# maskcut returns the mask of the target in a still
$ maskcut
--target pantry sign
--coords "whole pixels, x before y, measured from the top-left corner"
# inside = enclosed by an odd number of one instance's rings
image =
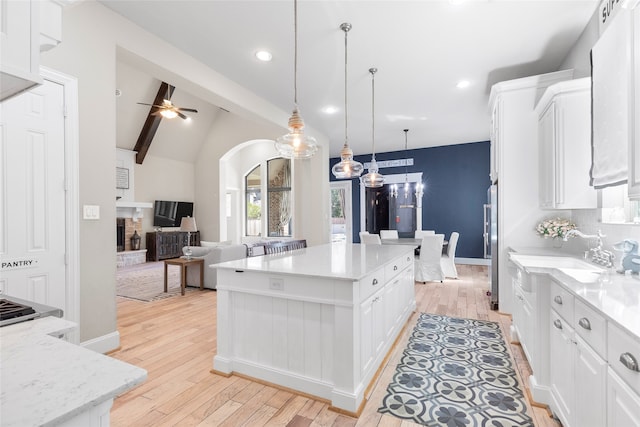
[[[19,259],[11,259],[13,260],[2,259],[0,262],[0,271],[6,271],[19,269],[30,268],[34,268],[38,266],[39,260],[36,258],[21,258]]]

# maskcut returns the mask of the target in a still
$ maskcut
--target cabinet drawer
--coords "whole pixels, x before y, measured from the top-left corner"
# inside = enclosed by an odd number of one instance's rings
[[[608,344],[607,359],[609,364],[613,369],[636,393],[640,393],[640,342],[628,333],[609,321],[607,329],[608,337]]]
[[[555,310],[559,315],[563,317],[565,321],[573,322],[574,308],[574,298],[572,294],[553,281],[551,281],[550,304],[551,308]]]
[[[601,315],[589,307],[579,299],[575,299],[574,312],[574,319],[573,321],[575,330],[579,336],[585,340],[595,351],[602,358],[606,359],[606,319]]]
[[[403,255],[395,259],[390,263],[385,266],[384,278],[387,282],[391,280],[405,268],[411,262],[413,257],[407,255]]]
[[[360,301],[364,300],[383,287],[385,283],[385,268],[380,268],[364,277],[360,282]]]

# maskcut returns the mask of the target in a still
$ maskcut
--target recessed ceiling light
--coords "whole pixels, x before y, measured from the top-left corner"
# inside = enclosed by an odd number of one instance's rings
[[[322,113],[323,112],[327,114],[335,114],[337,111],[338,113],[338,108],[333,106],[327,106],[322,109]]]
[[[269,52],[264,50],[260,50],[255,53],[256,58],[262,61],[266,62],[271,61],[272,57],[272,54]]]
[[[462,89],[466,88],[470,86],[470,82],[467,80],[462,80],[458,82],[456,86],[457,88]]]

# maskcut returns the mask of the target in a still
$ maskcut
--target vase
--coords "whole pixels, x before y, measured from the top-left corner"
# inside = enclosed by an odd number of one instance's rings
[[[560,238],[553,238],[553,240],[552,244],[553,248],[562,248],[563,242],[564,241]]]

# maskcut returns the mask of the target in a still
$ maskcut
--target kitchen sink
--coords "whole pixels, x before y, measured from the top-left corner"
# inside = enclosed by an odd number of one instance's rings
[[[536,255],[522,255],[515,253],[510,253],[510,259],[524,268],[550,268],[576,270],[584,270],[594,272],[602,272],[602,269],[588,262],[572,257]]]
[[[584,283],[594,283],[599,281],[600,276],[603,271],[602,269],[598,269],[588,270],[584,269],[564,268],[559,268],[558,270],[568,276],[579,282]]]

